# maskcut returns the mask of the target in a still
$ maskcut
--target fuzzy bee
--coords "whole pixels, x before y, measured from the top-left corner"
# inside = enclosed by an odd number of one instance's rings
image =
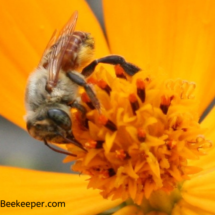
[[[30,76],[27,84],[25,100],[27,113],[26,116],[27,129],[30,135],[36,139],[44,142],[50,148],[58,152],[69,154],[51,147],[47,142],[56,143],[71,143],[85,150],[81,144],[75,139],[72,131],[71,108],[75,108],[81,112],[84,119],[86,111],[84,107],[79,103],[78,94],[78,90],[79,86],[83,87],[88,95],[94,107],[99,111],[100,109],[100,103],[96,96],[96,95],[91,86],[87,83],[85,79],[92,74],[95,68],[98,63],[103,63],[115,65],[120,64],[121,66],[128,75],[132,75],[139,71],[139,68],[125,61],[122,57],[115,55],[108,56],[92,61],[94,50],[94,40],[89,33],[74,31],[78,16],[78,12],[76,10],[67,23],[59,33],[55,31],[50,40],[46,48],[38,66]]]

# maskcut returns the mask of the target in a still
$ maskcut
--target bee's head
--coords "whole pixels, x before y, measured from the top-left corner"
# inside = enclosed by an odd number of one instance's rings
[[[57,143],[61,143],[65,142],[65,138],[67,138],[70,134],[71,136],[71,124],[72,126],[71,117],[64,110],[56,108],[51,108],[49,109],[44,111],[44,110],[36,112],[27,116],[27,129],[30,135],[36,139],[43,141],[44,140]]]

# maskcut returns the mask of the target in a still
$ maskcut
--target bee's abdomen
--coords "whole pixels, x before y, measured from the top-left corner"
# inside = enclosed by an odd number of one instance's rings
[[[64,55],[62,62],[62,68],[64,71],[73,70],[71,69],[75,69],[80,65],[77,65],[77,59],[79,56],[79,52],[82,46],[85,45],[85,41],[86,41],[89,35],[88,33],[76,31],[71,35],[69,40],[70,40]]]

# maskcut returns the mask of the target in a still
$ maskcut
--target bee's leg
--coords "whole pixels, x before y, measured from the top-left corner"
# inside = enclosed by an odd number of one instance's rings
[[[86,124],[86,112],[87,112],[85,107],[79,103],[79,102],[75,100],[75,101],[70,104],[71,108],[75,108],[76,109],[81,113],[81,118],[80,116],[81,120],[80,118],[81,123],[81,127],[82,126],[86,128],[87,127]]]
[[[80,111],[82,114],[84,118],[86,114],[86,112],[87,112],[85,107],[82,105],[76,100],[70,104],[71,107],[76,109]]]
[[[85,76],[86,77],[90,76],[93,72],[98,63],[103,63],[108,64],[115,65],[119,64],[127,74],[131,76],[135,74],[139,71],[140,71],[140,68],[130,63],[126,62],[124,58],[120,56],[116,55],[111,55],[95,60],[92,62],[82,70],[81,74]]]
[[[80,86],[84,87],[84,88],[92,103],[95,108],[100,111],[100,103],[97,97],[90,84],[89,84],[85,81],[84,77],[82,77],[74,72],[67,72],[67,76],[75,83]]]

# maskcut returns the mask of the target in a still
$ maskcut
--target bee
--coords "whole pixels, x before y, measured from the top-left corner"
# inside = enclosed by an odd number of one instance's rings
[[[120,64],[124,70],[128,75],[132,75],[139,71],[139,68],[125,61],[121,56],[115,55],[111,55],[92,61],[94,52],[94,40],[90,33],[75,31],[75,28],[79,12],[75,11],[67,23],[59,33],[55,31],[50,40],[35,71],[30,75],[26,89],[25,101],[27,114],[26,117],[27,130],[32,137],[43,142],[54,151],[75,156],[76,155],[61,151],[52,147],[47,143],[69,144],[73,144],[86,151],[86,150],[75,138],[72,131],[72,123],[71,108],[75,108],[81,112],[84,119],[87,110],[79,103],[78,90],[80,86],[84,88],[90,99],[94,107],[99,111],[101,106],[91,85],[86,82],[86,78],[92,74],[97,64],[102,63],[111,64],[113,65]]]

